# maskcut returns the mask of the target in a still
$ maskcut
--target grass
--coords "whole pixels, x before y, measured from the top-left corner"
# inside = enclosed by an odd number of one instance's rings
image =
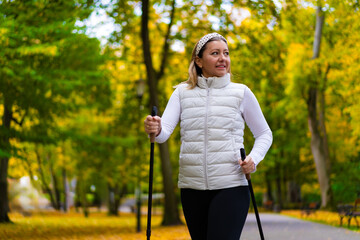
[[[300,219],[321,223],[337,227],[340,227],[340,219],[338,213],[336,212],[325,211],[319,210],[314,213],[312,213],[309,215],[303,214],[301,210],[285,210],[280,213],[283,215],[294,217]],[[360,232],[360,228],[357,228],[356,223],[354,219],[351,220],[351,224],[349,228],[348,225],[348,219],[344,217],[342,223],[343,221],[342,227],[345,228],[358,232]],[[360,219],[357,220],[360,222]]]

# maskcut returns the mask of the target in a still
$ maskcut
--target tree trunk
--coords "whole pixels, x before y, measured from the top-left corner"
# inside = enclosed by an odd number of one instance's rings
[[[160,149],[162,170],[163,182],[165,197],[165,211],[166,213],[164,214],[162,224],[165,225],[174,225],[179,224],[181,223],[178,210],[176,196],[174,190],[175,192],[174,184],[172,176],[172,168],[171,163],[169,158],[168,143],[166,142],[164,143],[159,145]]]
[[[45,175],[42,167],[42,163],[40,154],[36,146],[34,151],[35,151],[37,161],[38,165],[38,169],[40,176],[40,180],[42,183],[42,188],[43,192],[47,193],[49,195],[52,207],[55,209],[56,209],[56,204],[54,196],[48,184],[47,184]]]
[[[307,108],[308,106],[308,123],[311,134],[311,148],[315,163],[321,192],[321,207],[326,208],[331,206],[333,202],[333,196],[331,188],[330,175],[330,161],[324,115],[324,97],[319,96],[319,83],[311,83],[310,89],[308,91]],[[319,57],[321,42],[322,31],[324,20],[324,15],[321,9],[321,6],[317,6],[315,36],[313,47],[313,55],[312,59],[315,59]],[[321,73],[316,77],[321,79]],[[318,112],[318,105],[322,108]],[[324,86],[322,90],[324,90]]]
[[[64,168],[62,168],[62,172],[63,188],[63,211],[66,212],[68,211],[69,205],[69,184],[67,180],[67,176],[66,169]]]
[[[281,210],[283,207],[282,190],[282,176],[281,174],[277,174],[276,177],[275,182],[276,180],[276,195],[278,207],[280,207]]]
[[[319,128],[320,128],[317,116],[317,96],[318,92],[317,89],[312,88],[309,90],[308,109],[308,123],[311,134],[311,148],[315,163],[320,187],[321,195],[321,207],[324,208],[328,207],[332,200],[332,193],[331,189],[330,178],[327,165],[328,160],[326,159],[326,155],[324,150],[324,146],[323,139],[320,133]]]
[[[149,31],[148,27],[149,15],[148,10],[149,12],[149,0],[143,0],[142,3],[142,17],[141,36],[143,44],[143,52],[144,60],[146,68],[147,76],[147,83],[149,87],[150,97],[150,106],[158,106],[159,102],[158,100],[157,87],[157,81],[155,71],[153,67],[153,65],[150,47]]]
[[[146,67],[148,84],[150,93],[150,106],[158,106],[159,103],[157,89],[157,85],[158,81],[162,75],[164,67],[164,65],[166,62],[167,53],[169,48],[168,39],[165,39],[164,49],[162,63],[159,74],[156,74],[153,65],[150,48],[149,31],[148,27],[149,17],[149,0],[142,0],[142,19],[141,36],[143,44],[143,51],[144,59]],[[181,222],[178,211],[174,185],[172,177],[172,170],[169,153],[168,146],[167,142],[159,145],[162,168],[163,184],[164,188],[165,200],[164,212],[162,224],[165,225],[170,225],[181,224]],[[169,25],[169,33],[172,22],[172,20],[174,13],[175,5],[175,1],[173,1],[173,10],[171,14],[171,21]],[[168,38],[168,35],[165,37]]]
[[[87,218],[89,215],[88,202],[86,196],[87,193],[86,188],[86,182],[84,180],[82,175],[80,173],[78,181],[79,186],[79,193],[80,201],[84,216],[85,217]]]
[[[2,157],[4,158],[1,158],[0,173],[0,223],[7,223],[11,222],[8,216],[9,209],[8,196],[8,189],[7,178],[8,160],[10,160],[6,157]]]
[[[8,194],[8,187],[7,178],[8,166],[9,158],[4,156],[0,158],[0,223],[11,223],[11,221],[8,216],[9,209]],[[6,106],[6,104],[4,104],[4,111],[2,121],[2,126],[5,130],[5,134],[1,136],[0,141],[0,148],[6,151],[9,150],[10,143],[9,140],[10,136],[9,136],[11,120],[12,118],[12,113],[11,106]]]
[[[301,190],[300,186],[296,181],[292,180],[287,183],[287,202],[290,203],[300,203],[301,201]]]
[[[118,209],[119,209],[122,197],[125,195],[126,191],[126,187],[125,185],[121,188],[117,183],[113,188],[109,182],[108,184],[109,199],[108,206],[108,215],[117,216],[119,215]]]
[[[49,165],[49,170],[51,177],[53,188],[54,197],[55,203],[55,208],[56,210],[60,210],[61,206],[60,201],[60,193],[58,181],[56,174],[54,170],[53,163],[53,161],[49,153],[47,156],[47,158]]]
[[[273,202],[274,200],[273,196],[272,183],[270,179],[270,177],[271,173],[268,171],[265,172],[266,189],[266,201],[270,201]]]
[[[108,184],[109,201],[108,202],[108,215],[115,216],[119,215],[116,207],[116,192],[115,188]]]

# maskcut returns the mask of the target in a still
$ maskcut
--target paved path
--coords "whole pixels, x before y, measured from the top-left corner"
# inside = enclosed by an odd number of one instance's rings
[[[266,214],[260,214],[261,223],[263,228],[265,240],[360,240],[360,233],[355,232],[345,229],[301,220],[277,214]],[[256,221],[254,214],[249,214],[241,236],[240,240],[260,240],[260,237]]]

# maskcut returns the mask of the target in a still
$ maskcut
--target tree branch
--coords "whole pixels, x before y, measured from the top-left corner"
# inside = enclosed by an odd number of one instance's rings
[[[23,116],[21,120],[19,122],[16,118],[15,119],[12,115],[11,120],[21,127],[24,122],[24,120],[27,114],[27,111]]]
[[[157,79],[159,79],[163,76],[165,68],[166,63],[168,56],[170,45],[170,40],[171,26],[172,28],[175,12],[175,0],[173,0],[172,5],[172,7],[170,17],[170,22],[168,26],[167,32],[165,36],[163,48],[163,52],[160,69],[158,73],[157,74]]]
[[[42,162],[40,154],[38,149],[37,146],[36,146],[34,150],[36,157],[38,165],[38,171],[40,175],[40,180],[42,184],[42,188],[45,193],[49,194],[50,200],[53,207],[56,208],[55,201],[54,197],[50,188],[48,184],[47,183],[46,179],[45,174],[42,167]]]
[[[319,57],[321,40],[323,24],[324,24],[324,19],[325,17],[323,12],[321,6],[319,6],[317,7],[316,18],[316,23],[314,40],[313,47],[313,55],[312,59],[315,59]]]

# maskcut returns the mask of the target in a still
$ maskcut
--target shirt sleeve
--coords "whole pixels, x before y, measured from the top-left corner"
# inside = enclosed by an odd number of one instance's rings
[[[273,139],[272,132],[261,110],[261,108],[255,96],[251,90],[247,87],[246,87],[243,101],[240,107],[240,110],[242,113],[246,123],[251,131],[255,139],[254,144],[249,156],[251,156],[255,164],[255,168],[261,160],[263,160],[272,143]]]
[[[181,106],[180,103],[179,91],[177,87],[169,99],[169,100],[163,114],[161,118],[161,126],[162,128],[160,134],[155,138],[156,142],[161,143],[163,143],[168,140],[168,139],[173,132],[178,123],[180,119]]]

